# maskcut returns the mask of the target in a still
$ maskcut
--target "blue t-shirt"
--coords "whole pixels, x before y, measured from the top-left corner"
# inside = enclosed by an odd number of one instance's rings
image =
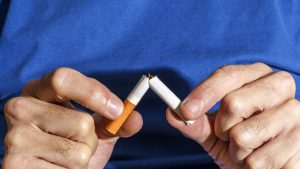
[[[144,0],[116,1],[94,0],[0,0],[0,62],[1,66],[0,77],[1,81],[0,88],[1,103],[0,126],[0,139],[2,144],[6,130],[6,126],[3,114],[3,107],[7,99],[19,94],[22,88],[29,80],[39,78],[57,68],[63,66],[74,68],[88,76],[95,78],[103,83],[124,100],[142,74],[151,73],[157,75],[182,99],[200,82],[216,69],[225,64],[244,64],[256,62],[264,62],[276,70],[285,70],[293,74],[299,89],[300,81],[300,2],[291,0],[248,0],[218,1],[204,0],[200,1],[162,0]],[[186,138],[176,130],[169,126],[165,118],[166,105],[153,93],[149,91],[137,108],[143,114],[144,124],[142,131],[131,138],[119,140],[107,168],[147,169],[152,168],[216,168],[212,160],[202,149],[199,145]],[[1,157],[3,158],[4,147],[1,143]],[[300,93],[298,89],[296,97],[300,100]]]

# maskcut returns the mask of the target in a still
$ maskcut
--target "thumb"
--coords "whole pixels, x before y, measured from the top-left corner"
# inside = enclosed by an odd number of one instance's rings
[[[135,134],[141,129],[143,122],[142,118],[139,112],[133,111],[131,114],[122,126],[116,135],[111,134],[105,130],[105,126],[106,124],[109,120],[104,118],[98,114],[94,113],[93,115],[95,123],[95,127],[98,138],[98,145],[96,150],[94,154],[90,160],[88,169],[95,169],[104,168],[104,167],[108,161],[111,156],[114,147],[117,141],[120,137],[129,137]]]
[[[200,144],[208,153],[213,159],[218,166],[223,169],[228,169],[226,168],[235,169],[243,168],[237,164],[236,164],[230,159],[229,152],[229,146],[228,142],[225,142],[219,139],[216,136],[213,129],[214,118],[214,114],[207,115],[207,114],[202,115],[190,126],[185,125],[185,123],[169,108],[168,107],[166,114],[167,119],[170,125],[175,128],[179,130],[182,134]]]

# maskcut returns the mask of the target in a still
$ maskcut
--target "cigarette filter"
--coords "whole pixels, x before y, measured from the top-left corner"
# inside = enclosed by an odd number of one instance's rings
[[[131,92],[127,98],[124,102],[124,109],[121,115],[118,119],[111,121],[106,125],[106,130],[112,134],[114,134],[115,135],[121,127],[125,121],[129,116],[141,99],[149,88],[149,78],[144,75],[142,77],[135,87]]]
[[[166,103],[187,125],[192,125],[194,121],[189,121],[181,114],[181,110],[180,105],[181,107],[181,100],[165,85],[156,75],[149,80],[150,88]]]

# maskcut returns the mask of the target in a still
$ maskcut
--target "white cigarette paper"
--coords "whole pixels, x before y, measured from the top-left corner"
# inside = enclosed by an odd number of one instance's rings
[[[127,100],[131,102],[132,104],[137,105],[141,99],[147,91],[149,88],[149,78],[144,75],[142,77],[136,85],[129,95],[128,94]]]
[[[166,85],[156,76],[155,76],[149,80],[150,88],[175,112],[189,127],[191,125],[195,122],[193,121],[189,121],[181,114],[181,110],[180,105],[181,107],[181,101]]]

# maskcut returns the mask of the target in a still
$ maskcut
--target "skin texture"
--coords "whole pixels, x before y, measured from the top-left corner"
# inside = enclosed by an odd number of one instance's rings
[[[94,79],[89,78],[74,70],[67,68],[59,68],[41,79],[29,82],[25,87],[20,97],[13,98],[6,103],[5,108],[5,115],[8,126],[8,131],[6,135],[5,142],[6,150],[2,168],[5,169],[61,169],[65,168],[72,169],[95,169],[103,168],[110,156],[114,146],[119,137],[128,137],[139,131],[142,125],[142,119],[139,113],[134,111],[117,134],[117,136],[111,136],[104,130],[104,125],[108,119],[115,119],[119,116],[123,109],[123,104],[121,100],[102,84]],[[86,107],[95,112],[93,115],[77,110],[71,105],[70,100],[74,101]]]
[[[188,119],[196,121],[192,126],[186,126],[184,122],[180,120],[172,110],[168,109],[166,113],[167,119],[171,126],[177,129],[187,137],[197,142],[207,151],[222,169],[295,169],[300,168],[300,103],[295,99],[296,85],[291,75],[286,72],[272,72],[271,68],[261,62],[249,65],[233,65],[225,66],[217,70],[209,77],[201,83],[187,96],[182,105],[182,113]],[[94,79],[89,78],[74,70],[67,68],[60,68],[41,79],[32,81],[26,85],[20,97],[13,98],[6,103],[5,114],[8,126],[8,131],[5,139],[6,151],[3,165],[3,169],[59,169],[63,168],[74,169],[96,169],[104,167],[111,155],[113,148],[119,137],[129,137],[139,131],[142,125],[142,116],[137,112],[133,112],[116,136],[112,136],[103,129],[108,119],[116,119],[122,111],[123,107],[121,100],[102,84]],[[77,102],[95,112],[92,116],[84,112],[77,110],[71,105],[70,100]],[[217,111],[212,113],[206,112],[220,100],[221,106]]]
[[[259,63],[248,65],[233,65],[225,66],[217,70],[207,79],[200,84],[187,96],[182,105],[182,112],[185,117],[196,122],[191,126],[186,126],[169,108],[167,111],[167,118],[170,124],[181,132],[201,145],[211,156],[222,169],[240,169],[244,168],[249,169],[295,169],[300,167],[300,145],[300,104],[295,98],[296,85],[292,76],[286,72],[273,72],[266,64]],[[215,113],[205,114],[209,109],[221,100],[221,106]]]

